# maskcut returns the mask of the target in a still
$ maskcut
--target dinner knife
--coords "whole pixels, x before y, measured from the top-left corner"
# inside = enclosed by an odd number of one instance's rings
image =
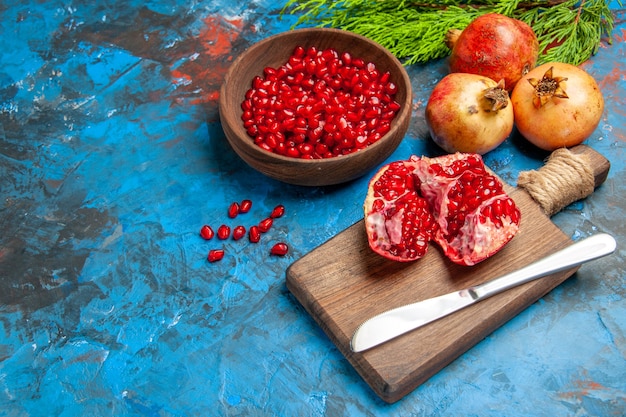
[[[520,269],[484,283],[454,292],[392,309],[372,317],[361,324],[354,333],[351,342],[351,348],[353,352],[360,352],[374,347],[399,336],[501,292],[547,275],[568,269],[610,254],[616,249],[616,240],[609,234],[602,233],[591,236],[543,258]]]

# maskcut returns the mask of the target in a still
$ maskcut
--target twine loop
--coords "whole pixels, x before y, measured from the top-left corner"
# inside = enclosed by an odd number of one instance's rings
[[[525,189],[541,207],[548,216],[552,216],[568,205],[593,193],[595,181],[593,170],[585,157],[576,154],[565,148],[554,150],[548,159],[545,165],[538,170],[524,171],[518,175],[518,186]]]

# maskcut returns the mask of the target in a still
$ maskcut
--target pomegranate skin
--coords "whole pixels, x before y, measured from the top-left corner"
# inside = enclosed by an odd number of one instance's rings
[[[518,80],[529,71],[535,67],[538,59],[539,45],[537,38],[532,28],[524,22],[496,13],[490,13],[478,17],[467,26],[460,34],[458,39],[449,41],[453,44],[449,62],[449,70],[453,73],[457,72],[477,74],[482,75],[497,81],[504,79],[506,90],[512,91]]]
[[[492,112],[489,101],[483,97],[486,89],[496,87],[497,83],[491,79],[480,75],[464,73],[453,73],[446,76],[436,85],[432,92],[426,107],[425,114],[431,137],[437,145],[449,153],[459,152],[484,154],[496,148],[511,134],[514,122],[514,115],[513,108],[508,98],[506,107]]]

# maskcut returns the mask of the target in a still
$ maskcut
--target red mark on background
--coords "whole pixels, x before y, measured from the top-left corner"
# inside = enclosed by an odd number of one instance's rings
[[[624,80],[625,75],[621,69],[617,66],[616,62],[614,66],[610,72],[605,75],[602,79],[598,80],[598,84],[601,90],[604,91],[610,89],[617,88],[617,84],[622,80]]]
[[[173,44],[165,35],[175,36],[186,31],[185,25],[189,24],[191,19],[157,13],[143,6],[135,16],[125,16],[124,25],[103,23],[81,26],[78,30],[79,35],[63,29],[55,36],[55,49],[65,51],[74,47],[77,35],[81,41],[102,45],[116,45],[135,56],[151,60],[169,67],[171,80],[177,88],[172,98],[175,102],[185,100],[194,104],[206,105],[209,117],[215,117],[221,84],[233,58],[233,50],[239,45],[245,45],[242,34],[254,32],[255,28],[240,17],[228,18],[218,14],[211,15],[201,20],[202,28],[198,34],[183,39]],[[163,91],[154,92],[153,100],[158,100]]]
[[[235,19],[227,19],[221,16],[210,16],[204,20],[207,29],[201,33],[199,38],[206,47],[206,53],[215,57],[226,55],[231,52],[232,44],[239,36],[243,28],[243,19],[239,18]]]
[[[591,393],[601,391],[607,391],[608,389],[604,386],[598,383],[592,381],[586,380],[579,380],[573,382],[574,386],[574,390],[565,391],[559,395],[564,398],[581,400],[583,397],[587,397]]]
[[[603,78],[596,80],[598,81],[598,85],[605,99],[605,107],[608,105],[607,100],[613,101],[615,97],[621,100],[620,95],[620,85],[626,78],[626,77],[620,63],[614,62],[612,65],[611,71],[607,73]],[[615,116],[620,115],[622,119],[626,117],[626,109],[622,106],[616,105],[614,101],[611,110]],[[624,140],[624,135],[620,134],[620,130],[616,129],[612,131],[611,136],[623,142]]]
[[[213,104],[219,99],[219,90],[225,75],[233,59],[232,54],[233,46],[240,37],[241,33],[246,29],[242,18],[230,19],[220,15],[213,15],[204,19],[205,27],[196,38],[189,40],[186,50],[190,53],[190,57],[171,69],[172,78],[178,89],[189,93],[193,98],[190,104]]]

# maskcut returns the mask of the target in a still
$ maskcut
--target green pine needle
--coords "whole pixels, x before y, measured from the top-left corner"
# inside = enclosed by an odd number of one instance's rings
[[[453,28],[462,30],[478,16],[493,12],[519,19],[529,24],[537,35],[540,45],[539,63],[558,61],[579,65],[598,51],[602,37],[606,37],[609,43],[615,20],[606,0],[539,0],[535,1],[507,0],[433,0],[417,1],[395,0],[382,1],[360,0],[307,0],[301,1],[289,0],[281,13],[299,16],[294,27],[303,25],[344,29],[367,37],[381,44],[397,57],[404,60],[407,65],[425,62],[447,56],[450,52],[444,42],[447,31]]]

